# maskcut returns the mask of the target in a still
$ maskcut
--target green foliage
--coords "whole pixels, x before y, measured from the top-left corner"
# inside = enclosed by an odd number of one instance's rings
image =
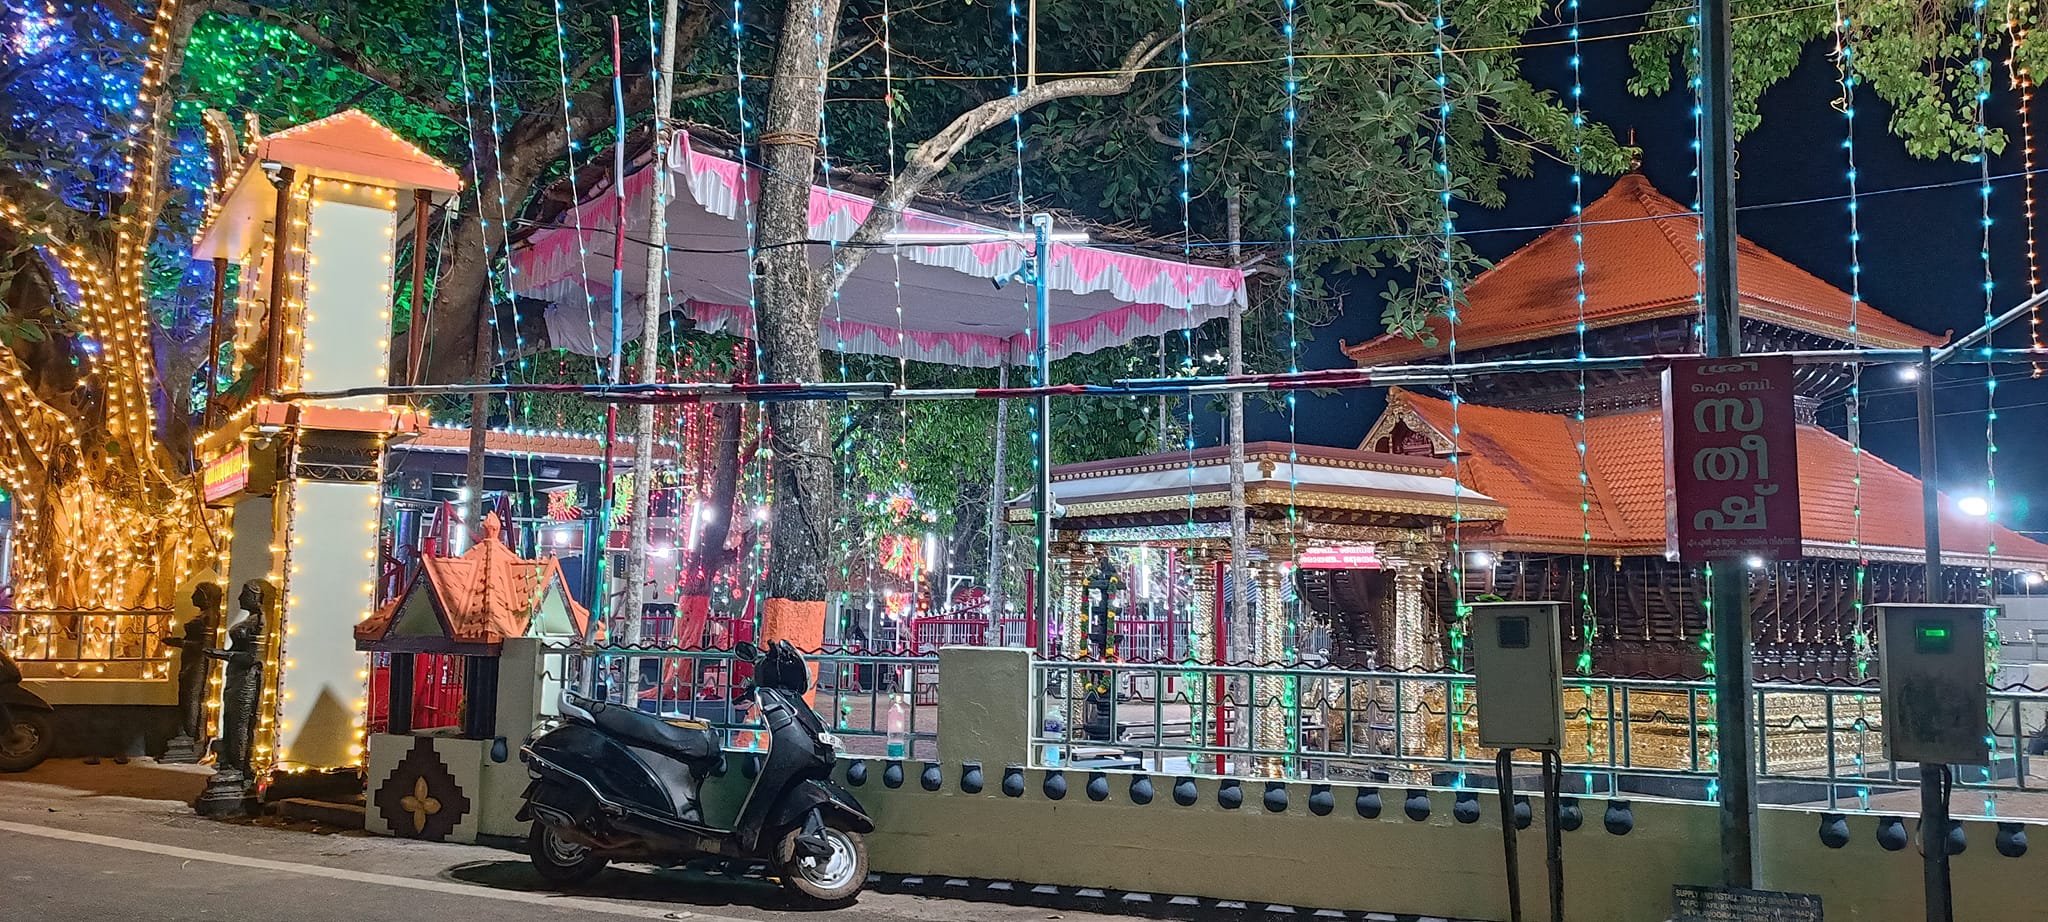
[[[1439,105],[1451,107],[1443,129],[1453,198],[1488,209],[1504,205],[1503,180],[1528,175],[1537,157],[1553,157],[1580,138],[1588,171],[1611,173],[1625,169],[1630,155],[1599,125],[1575,129],[1568,109],[1523,78],[1512,49],[1546,9],[1540,2],[1453,0],[1444,4],[1454,47],[1472,50],[1442,58],[1446,83],[1438,87],[1434,9],[1405,4],[1304,4],[1297,9],[1298,131],[1292,164],[1286,149],[1285,41],[1277,4],[1241,4],[1189,34],[1191,144],[1188,217],[1196,241],[1227,240],[1226,193],[1239,189],[1248,251],[1269,254],[1268,268],[1283,266],[1291,171],[1301,293],[1289,324],[1284,286],[1270,274],[1259,288],[1248,342],[1259,368],[1285,367],[1277,352],[1337,309],[1321,284],[1329,273],[1395,271],[1424,281],[1385,289],[1387,328],[1416,335],[1427,319],[1448,309],[1441,278],[1461,279],[1484,267],[1460,238],[1442,239],[1444,180],[1436,169]],[[1025,123],[1029,192],[1110,222],[1134,222],[1171,236],[1181,224],[1179,71],[1171,63],[1143,76],[1132,93],[1118,98],[1061,102]],[[1100,68],[1147,30],[1177,30],[1171,7],[1151,9],[1088,3],[1055,3],[1042,8],[1041,34],[1094,37],[1088,42],[1057,42],[1040,53],[1061,71]],[[1014,157],[1007,132],[998,132],[975,151],[982,158]],[[987,195],[1009,178],[1005,172],[973,188]],[[1173,62],[1177,46],[1159,60]]]
[[[2012,4],[2002,8],[1980,41],[1973,0],[1934,0],[1906,4],[1893,0],[1844,0],[1839,9],[1849,24],[1848,41],[1853,80],[1875,92],[1894,109],[1888,128],[1916,158],[1976,160],[1981,144],[1996,154],[2007,143],[2003,132],[1991,128],[1980,139],[1977,114],[1980,90],[1990,90],[1990,74],[1978,72],[1977,62],[2002,59],[2009,53],[2021,69],[2048,65],[2048,50],[2027,42],[2013,48],[2009,21],[2031,29],[2040,15],[2033,5]],[[1740,135],[1760,124],[1759,99],[1772,87],[1790,75],[1807,47],[1817,41],[1838,42],[1837,8],[1798,0],[1754,0],[1743,4],[1733,28],[1736,129]],[[1675,88],[1674,72],[1697,75],[1696,30],[1687,24],[1695,6],[1678,0],[1659,0],[1646,22],[1655,31],[1637,40],[1630,50],[1636,71],[1628,86],[1636,95],[1661,95]]]

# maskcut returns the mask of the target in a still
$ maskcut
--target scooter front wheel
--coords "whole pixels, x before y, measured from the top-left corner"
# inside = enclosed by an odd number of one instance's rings
[[[609,860],[584,845],[566,840],[545,823],[534,822],[528,837],[528,853],[538,874],[549,883],[559,886],[569,886],[587,882],[605,867]]]
[[[22,772],[32,769],[47,759],[55,747],[56,740],[48,713],[17,708],[11,721],[0,721],[0,772]],[[0,709],[0,715],[5,715],[5,709]]]
[[[838,817],[825,819],[821,835],[829,850],[824,856],[814,857],[792,853],[779,870],[783,885],[805,901],[825,905],[838,905],[852,901],[864,887],[868,876],[868,861],[863,837]]]

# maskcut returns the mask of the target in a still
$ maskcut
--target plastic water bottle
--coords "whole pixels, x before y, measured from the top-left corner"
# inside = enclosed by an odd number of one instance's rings
[[[901,699],[894,700],[887,714],[885,726],[887,754],[889,759],[904,759],[908,757],[909,743],[906,727],[907,719]]]

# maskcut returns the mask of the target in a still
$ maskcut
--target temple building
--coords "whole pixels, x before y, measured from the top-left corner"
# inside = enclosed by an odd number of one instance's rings
[[[1704,676],[1705,579],[1699,567],[1667,560],[1664,426],[1658,370],[1483,374],[1433,394],[1395,388],[1361,450],[1453,460],[1460,482],[1506,507],[1505,519],[1462,526],[1463,571],[1438,570],[1428,602],[1440,630],[1449,625],[1458,595],[1565,601],[1581,611],[1567,622],[1567,655],[1588,650],[1593,671],[1606,675]],[[1583,221],[1550,229],[1471,282],[1456,332],[1458,362],[1696,353],[1700,248],[1697,217],[1632,172],[1583,210]],[[1796,560],[1748,560],[1758,676],[1812,681],[1854,675],[1864,634],[1863,605],[1925,598],[1920,481],[1814,422],[1817,408],[1849,387],[1847,365],[1800,365],[1796,377],[1803,556]],[[1738,280],[1744,351],[1924,347],[1945,340],[1896,320],[1745,239],[1738,242]],[[1961,510],[1943,497],[1941,531],[1948,599],[1987,601],[2014,572],[2048,570],[2048,546]],[[1444,361],[1453,330],[1439,317],[1424,338],[1385,335],[1344,349],[1362,367]],[[1343,611],[1343,600],[1307,593],[1311,605]]]

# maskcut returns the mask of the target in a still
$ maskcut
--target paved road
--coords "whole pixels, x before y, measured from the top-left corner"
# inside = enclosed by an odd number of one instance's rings
[[[442,922],[512,922],[601,917],[672,919],[694,922],[759,922],[808,916],[833,922],[1128,922],[1121,917],[870,893],[849,909],[822,915],[790,907],[772,883],[645,868],[614,868],[572,895],[544,890],[520,854],[482,847],[423,843],[271,823],[231,824],[197,818],[184,803],[203,783],[204,771],[147,764],[89,766],[61,761],[27,774],[0,777],[0,919],[146,919],[165,922],[359,922],[389,918]]]

